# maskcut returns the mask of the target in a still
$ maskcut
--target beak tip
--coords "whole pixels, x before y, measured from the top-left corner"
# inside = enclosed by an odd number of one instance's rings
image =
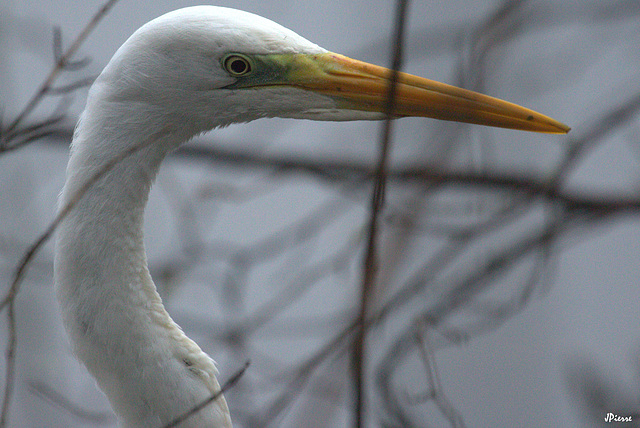
[[[559,130],[555,131],[555,133],[560,134],[567,134],[571,131],[571,127],[570,127],[563,123],[559,122],[558,121],[557,128]]]
[[[546,116],[538,114],[539,113],[531,112],[533,113],[526,118],[527,121],[537,124],[539,127],[531,129],[538,132],[556,134],[567,134],[571,131],[571,127],[561,122]]]

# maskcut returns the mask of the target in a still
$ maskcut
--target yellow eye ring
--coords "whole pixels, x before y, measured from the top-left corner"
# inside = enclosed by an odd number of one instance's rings
[[[239,54],[229,54],[223,58],[222,63],[226,71],[231,75],[235,77],[245,76],[253,71],[253,67],[252,62],[247,56]]]

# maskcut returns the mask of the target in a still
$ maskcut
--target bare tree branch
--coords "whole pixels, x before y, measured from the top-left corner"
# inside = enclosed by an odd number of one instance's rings
[[[357,322],[360,327],[354,343],[352,360],[354,389],[354,426],[360,428],[367,424],[365,419],[367,402],[365,381],[367,368],[367,357],[365,321],[368,317],[370,304],[375,294],[375,282],[378,263],[377,247],[379,220],[384,204],[384,198],[387,176],[388,160],[391,143],[392,117],[396,104],[396,96],[398,75],[402,64],[405,22],[408,6],[408,0],[398,0],[396,6],[393,53],[391,68],[392,72],[387,93],[387,101],[385,107],[385,119],[380,140],[380,150],[377,164],[368,225],[368,236],[365,254],[360,295],[360,307]]]
[[[118,0],[107,0],[84,28],[64,54],[60,55],[61,48],[55,47],[54,48],[57,61],[47,77],[31,99],[23,109],[11,123],[6,127],[5,134],[11,135],[42,100],[61,72],[70,64],[74,64],[71,60],[85,40],[98,24],[115,4]],[[55,42],[54,46],[57,44],[61,45],[61,42]]]

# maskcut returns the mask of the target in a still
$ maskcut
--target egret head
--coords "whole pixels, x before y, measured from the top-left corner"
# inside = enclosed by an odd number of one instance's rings
[[[175,122],[176,127],[189,127],[196,133],[237,122],[244,122],[263,117],[285,117],[323,120],[382,119],[391,74],[389,70],[331,53],[270,20],[246,12],[211,6],[198,6],[171,12],[144,25],[121,47],[97,81],[95,90],[111,101],[142,104],[165,123]],[[483,95],[406,74],[400,74],[394,116],[420,116],[542,132],[563,133],[569,128],[552,119],[527,109]]]

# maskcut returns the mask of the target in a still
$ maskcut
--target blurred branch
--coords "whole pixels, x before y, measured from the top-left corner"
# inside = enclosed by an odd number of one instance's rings
[[[72,402],[62,394],[52,388],[44,382],[34,381],[30,381],[28,384],[30,390],[35,394],[49,401],[55,405],[63,409],[73,415],[83,420],[96,424],[104,425],[112,422],[113,416],[110,412],[98,412],[85,409]]]
[[[449,401],[444,392],[436,364],[435,353],[429,338],[430,332],[430,326],[422,321],[418,321],[416,332],[416,339],[419,345],[419,351],[425,370],[429,389],[424,393],[422,397],[415,397],[414,400],[419,401],[425,401],[433,400],[439,410],[448,421],[453,428],[464,428],[465,426],[462,416]]]
[[[589,128],[582,132],[582,135],[570,137],[570,141],[569,148],[562,162],[556,169],[556,174],[550,181],[550,185],[561,184],[579,164],[579,161],[585,157],[588,153],[600,144],[604,142],[605,137],[618,130],[631,121],[637,119],[640,112],[640,94],[636,93],[629,100],[610,111],[600,116]]]
[[[420,165],[412,166],[391,166],[386,174],[388,182],[399,183],[414,183],[433,184],[440,188],[459,186],[473,188],[483,188],[500,192],[508,192],[509,197],[524,196],[537,198],[541,201],[559,205],[571,210],[606,213],[613,215],[637,215],[640,211],[640,194],[619,194],[608,192],[602,194],[587,191],[565,190],[554,185],[555,179],[522,174],[505,174],[498,171],[477,172],[465,170],[445,169],[440,167]],[[234,149],[223,148],[212,143],[208,145],[196,144],[185,145],[169,157],[175,159],[255,169],[267,169],[279,174],[304,174],[311,175],[330,183],[363,183],[371,180],[375,175],[373,168],[367,163],[359,162],[321,161],[269,156],[242,150],[238,144],[227,144]],[[56,139],[57,135],[47,144],[67,143],[71,131],[62,131],[59,135],[63,140]],[[583,141],[582,136],[576,141]]]
[[[98,24],[115,4],[119,0],[108,0],[92,18],[73,42],[63,55],[55,54],[57,60],[52,70],[31,99],[24,108],[8,126],[5,132],[10,135],[16,129],[41,101],[47,93],[61,72],[71,65],[72,67],[78,64],[71,61],[71,59],[77,52],[80,47]],[[59,29],[53,33],[59,35]],[[56,51],[61,50],[61,48],[56,47]],[[53,45],[61,44],[61,42]]]
[[[614,214],[626,214],[637,215],[640,211],[640,195],[616,195],[609,192],[605,195],[589,194],[563,190],[550,187],[549,180],[533,176],[499,174],[495,172],[479,173],[468,171],[445,170],[421,165],[413,167],[392,167],[386,174],[389,181],[401,183],[414,182],[435,184],[440,187],[451,186],[463,186],[483,188],[531,196],[550,203],[559,204],[571,210],[590,211]],[[220,148],[188,146],[180,150],[175,156],[199,160],[255,168],[270,168],[280,172],[312,174],[330,182],[339,181],[348,181],[363,182],[371,180],[375,174],[368,164],[352,162],[323,162],[274,158],[249,153],[238,150],[228,150]]]
[[[485,290],[489,285],[488,280],[502,273],[533,252],[548,246],[550,242],[557,242],[562,232],[566,231],[572,223],[566,220],[571,216],[563,217],[552,220],[540,230],[533,230],[529,235],[522,238],[503,249],[490,255],[485,262],[479,263],[468,271],[462,279],[451,282],[434,305],[424,311],[421,316],[431,324],[438,325],[447,317],[452,315],[460,308],[467,305],[477,294]],[[432,260],[421,269],[396,293],[383,306],[378,316],[383,317],[392,312],[397,311],[399,306],[406,304],[436,278],[439,270],[431,268]]]
[[[256,427],[267,427],[272,425],[276,419],[300,397],[302,389],[307,385],[311,377],[322,363],[333,357],[337,357],[342,353],[352,349],[352,345],[354,337],[360,327],[356,322],[350,322],[342,331],[328,339],[318,351],[301,363],[295,367],[288,369],[287,380],[285,387],[279,395],[265,406],[263,406],[263,410],[248,420],[247,426]]]
[[[281,315],[283,311],[294,303],[317,282],[339,269],[342,269],[351,262],[351,259],[357,254],[356,250],[360,243],[354,240],[327,257],[312,265],[307,267],[297,269],[297,273],[281,291],[270,299],[253,310],[251,315],[243,322],[243,330],[247,333],[254,331],[275,318]]]
[[[63,119],[63,115],[54,115],[39,124],[27,126],[20,130],[26,117],[30,115],[48,93],[60,73],[68,67],[75,65],[71,60],[82,44],[100,21],[108,12],[117,0],[108,0],[92,18],[68,49],[62,54],[61,36],[59,30],[54,31],[54,55],[56,63],[45,80],[28,103],[12,122],[5,128],[0,123],[0,153],[17,148],[29,142],[55,133],[49,128]],[[5,383],[2,407],[0,415],[0,428],[7,425],[13,392],[15,369],[15,356],[17,340],[15,314],[15,301],[22,278],[30,262],[42,245],[48,240],[60,221],[66,214],[60,216],[45,233],[28,249],[16,270],[12,283],[7,293],[0,303],[0,311],[7,309],[8,333],[9,337],[6,350],[5,366]],[[19,137],[22,139],[16,143],[11,141]]]
[[[71,83],[55,87],[51,87],[47,88],[46,93],[48,95],[63,95],[71,93],[81,88],[90,86],[96,78],[96,76],[89,76],[91,77],[82,78],[75,81]]]
[[[13,120],[5,127],[0,125],[0,153],[16,149],[36,139],[42,138],[56,131],[51,129],[39,135],[24,136],[33,128],[37,127],[41,129],[47,128],[64,120],[64,115],[54,114],[36,125],[22,127],[26,119],[41,103],[46,96],[53,95],[64,95],[91,84],[94,78],[82,78],[70,84],[57,87],[53,86],[62,72],[74,70],[85,67],[88,63],[88,58],[77,61],[72,61],[73,57],[94,29],[115,4],[118,0],[108,0],[92,18],[72,43],[68,49],[63,52],[61,31],[58,27],[54,27],[53,40],[53,47],[55,64],[33,96]]]

